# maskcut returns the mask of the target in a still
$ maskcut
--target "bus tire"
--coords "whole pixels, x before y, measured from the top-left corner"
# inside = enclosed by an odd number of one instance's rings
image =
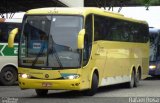
[[[98,87],[98,77],[95,72],[92,77],[92,81],[91,88],[88,90],[86,90],[85,95],[89,96],[93,96],[97,91]]]
[[[1,70],[0,77],[0,81],[2,85],[8,86],[12,85],[17,81],[18,75],[17,71],[14,67],[8,66],[6,67],[5,67]]]
[[[43,89],[35,89],[37,96],[41,97],[45,97],[47,95],[48,91],[49,90]]]
[[[139,70],[138,70],[135,76],[135,78],[134,87],[138,87],[139,85],[140,79],[140,75],[141,75]]]
[[[132,79],[128,82],[127,83],[127,87],[129,88],[133,88],[134,87],[135,79],[135,75],[134,71],[132,71],[131,78]]]

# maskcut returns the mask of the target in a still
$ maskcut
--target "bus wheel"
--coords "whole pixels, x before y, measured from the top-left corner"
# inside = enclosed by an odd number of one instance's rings
[[[140,80],[140,71],[138,69],[136,76],[135,74],[135,78],[134,87],[138,87]]]
[[[0,75],[0,81],[2,84],[3,85],[8,86],[13,85],[17,80],[17,76],[18,78],[17,74],[18,76],[16,69],[12,67],[8,66],[9,67],[4,67],[1,72]]]
[[[134,87],[135,79],[135,74],[133,70],[131,77],[131,79],[128,83],[127,81],[127,87],[129,88],[133,88]]]
[[[89,96],[93,96],[97,91],[98,87],[98,77],[94,72],[92,79],[91,89],[85,91],[85,95]]]
[[[47,95],[48,91],[49,90],[43,89],[35,89],[37,96],[41,97],[45,97]]]

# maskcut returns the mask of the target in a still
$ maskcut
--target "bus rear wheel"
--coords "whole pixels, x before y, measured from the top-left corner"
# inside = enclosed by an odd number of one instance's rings
[[[45,97],[47,95],[48,91],[49,90],[43,89],[35,89],[37,96],[41,97]]]
[[[1,72],[0,75],[0,83],[1,81],[2,85],[9,86],[14,84],[17,80],[18,75],[17,77],[18,74],[15,68],[8,66],[9,67],[4,67]]]
[[[138,87],[139,85],[140,79],[140,75],[141,75],[139,70],[138,70],[135,76],[135,78],[134,87]]]
[[[93,96],[97,91],[98,87],[98,77],[95,72],[92,77],[92,81],[91,88],[90,89],[85,91],[85,93],[84,91],[85,95],[89,96]]]
[[[128,82],[127,83],[127,87],[129,88],[133,88],[135,83],[135,75],[134,71],[132,71],[131,78],[132,79]]]

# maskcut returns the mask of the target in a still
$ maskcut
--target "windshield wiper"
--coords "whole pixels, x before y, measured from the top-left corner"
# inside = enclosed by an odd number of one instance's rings
[[[38,59],[42,54],[45,48],[45,45],[43,45],[43,46],[40,50],[38,54],[32,64],[33,67],[36,63]]]
[[[53,53],[52,54],[52,57],[54,53],[56,60],[57,58],[58,65],[59,63],[60,68],[63,68],[63,66],[60,60],[56,50],[55,47],[56,44],[53,39],[52,35],[49,35],[52,37],[49,39],[52,39],[52,44],[51,42],[52,46],[51,45],[52,49],[51,48],[49,52]]]

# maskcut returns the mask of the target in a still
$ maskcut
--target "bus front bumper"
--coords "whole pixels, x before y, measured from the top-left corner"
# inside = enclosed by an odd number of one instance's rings
[[[80,78],[76,79],[70,79],[72,80],[68,79],[54,80],[48,80],[36,79],[32,79],[20,78],[19,76],[19,85],[21,89],[41,89],[56,90],[80,90],[81,88]]]

